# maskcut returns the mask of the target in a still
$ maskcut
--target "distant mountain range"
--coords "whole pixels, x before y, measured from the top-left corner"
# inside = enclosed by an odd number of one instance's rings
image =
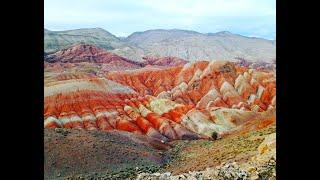
[[[126,37],[118,37],[101,28],[87,28],[85,29],[81,29],[62,31],[52,31],[45,29],[44,34],[44,47],[45,53],[50,53],[81,43],[91,44],[109,51],[125,58],[137,61],[143,61],[144,56],[161,57],[172,56],[181,58],[189,61],[204,60],[233,60],[237,58],[242,58],[249,61],[260,62],[260,61],[271,62],[276,59],[276,41],[252,37],[247,37],[225,31],[214,33],[209,33],[205,34],[193,31],[175,29],[167,30],[159,29],[153,30],[149,30],[142,32],[136,32]]]
[[[56,52],[45,55],[44,58],[45,62],[50,63],[82,63],[84,62],[89,63],[102,64],[114,67],[125,70],[128,69],[136,69],[147,66],[160,67],[166,67],[183,65],[189,62],[188,61],[175,57],[153,57],[147,56],[143,57],[143,60],[138,62],[133,60],[128,59],[107,51],[107,50],[92,45],[80,43],[64,49],[56,51]]]

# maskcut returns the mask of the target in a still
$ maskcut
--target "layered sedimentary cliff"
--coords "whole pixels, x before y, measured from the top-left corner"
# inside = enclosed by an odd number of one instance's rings
[[[176,66],[183,65],[187,63],[189,62],[185,60],[180,58],[174,57],[169,57],[171,56],[165,57],[153,57],[147,56],[142,58],[144,61],[146,65],[157,66]]]
[[[45,61],[49,62],[76,63],[84,62],[101,63],[107,63],[111,65],[119,65],[126,67],[131,66],[136,68],[141,67],[142,67],[142,64],[138,62],[134,61],[128,59],[107,51],[101,48],[96,47],[96,46],[85,44],[77,44],[75,45],[70,47],[45,56]]]
[[[119,130],[144,135],[166,141],[181,139],[197,139],[201,138],[208,139],[216,136],[220,136],[247,129],[259,129],[275,122],[276,90],[275,75],[273,71],[251,69],[244,67],[236,66],[232,63],[224,61],[198,61],[198,62],[166,68],[153,68],[147,67],[134,70],[106,72],[100,75],[80,76],[70,73],[75,78],[63,78],[60,74],[60,79],[52,80],[45,84],[45,97],[44,128],[51,128],[60,127],[102,131]]]

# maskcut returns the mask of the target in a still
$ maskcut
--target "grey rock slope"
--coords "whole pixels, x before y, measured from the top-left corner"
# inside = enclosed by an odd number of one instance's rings
[[[128,58],[130,59],[139,60],[142,58],[139,56],[145,52],[143,50],[124,42],[114,35],[103,29],[99,28],[88,28],[84,29],[79,29],[63,31],[51,31],[47,29],[44,30],[44,48],[45,52],[49,53],[57,51],[66,48],[70,47],[73,45],[81,43],[90,44],[94,45],[98,47],[103,48],[109,51]]]
[[[97,46],[124,57],[137,61],[142,61],[142,56],[151,56],[158,57],[173,56],[185,59],[189,61],[202,60],[232,60],[238,57],[251,61],[258,62],[262,61],[271,62],[276,58],[276,44],[275,40],[269,40],[258,38],[247,37],[224,31],[223,32],[203,34],[193,31],[175,29],[167,30],[160,29],[141,32],[136,32],[125,38],[119,38],[108,32],[100,28],[94,28],[90,29],[82,29],[63,31],[52,31],[45,29],[44,35],[45,47],[45,52],[53,52],[65,48],[74,44],[83,42],[87,44],[91,44]]]
[[[265,61],[269,62],[276,58],[276,46],[274,41],[258,38],[252,38],[230,33],[225,31],[223,32],[203,34],[192,31],[189,31],[173,29],[174,30],[151,30],[142,32],[134,33],[127,38],[126,41],[135,45],[145,50],[155,56],[175,56],[192,61],[200,59],[213,60],[219,59],[222,60],[230,60],[239,57],[252,61]]]

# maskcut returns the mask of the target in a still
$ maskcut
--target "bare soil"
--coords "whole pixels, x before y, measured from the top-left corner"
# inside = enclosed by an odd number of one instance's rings
[[[149,168],[156,168],[161,166],[165,163],[165,159],[163,156],[163,151],[167,149],[168,145],[155,141],[155,140],[124,132],[117,131],[113,132],[90,131],[71,129],[60,129],[44,129],[44,171],[45,179],[51,179],[71,177],[81,174],[86,174],[90,173],[99,174],[99,173],[108,174],[127,172],[138,167],[140,169]]]

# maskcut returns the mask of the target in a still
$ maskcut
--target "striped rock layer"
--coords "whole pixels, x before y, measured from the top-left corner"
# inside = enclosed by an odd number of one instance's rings
[[[44,128],[54,128],[58,127],[69,128],[76,128],[90,130],[111,131],[116,130],[125,131],[137,134],[141,134],[164,141],[184,139],[212,138],[214,134],[222,135],[243,129],[253,129],[262,128],[275,122],[276,98],[275,74],[267,71],[259,71],[242,67],[236,67],[232,63],[220,61],[214,62],[201,61],[190,64],[163,69],[157,69],[145,68],[133,71],[113,72],[105,74],[105,78],[91,78],[64,80],[49,83],[45,85],[44,122]]]
[[[260,71],[239,67],[235,67],[232,63],[223,61],[211,62],[202,61],[177,67],[160,70],[156,69],[155,70],[141,69],[133,71],[119,72],[111,72],[106,75],[106,78],[132,88],[142,96],[149,95],[155,96],[159,98],[165,98],[183,104],[187,104],[195,106],[199,109],[208,109],[211,107],[221,107],[242,109],[264,111],[275,106],[276,88],[276,78],[274,72]]]

